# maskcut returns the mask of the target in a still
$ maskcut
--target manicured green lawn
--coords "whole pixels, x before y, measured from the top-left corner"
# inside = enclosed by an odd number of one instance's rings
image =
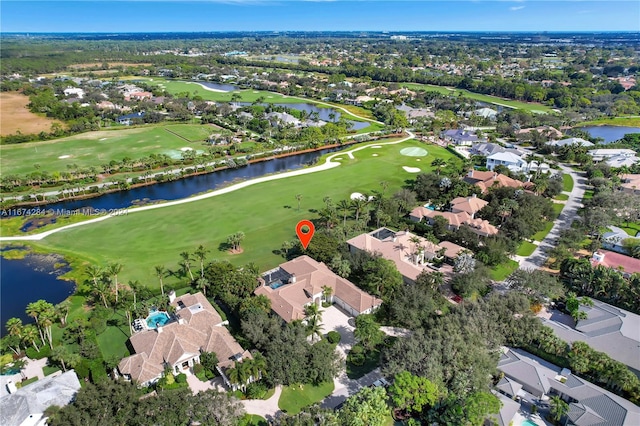
[[[37,381],[38,379],[38,377],[33,377],[26,380],[16,383],[17,387],[21,388]]]
[[[169,126],[163,126],[168,130],[192,142],[201,142],[207,140],[211,134],[230,134],[230,131],[209,125],[180,124],[176,124]]]
[[[564,204],[555,203],[557,204],[553,204],[554,214],[553,219],[546,222],[544,229],[536,233],[532,237],[532,239],[538,241],[542,241],[550,231],[553,226],[553,221],[559,216],[561,212],[564,207]]]
[[[624,230],[628,235],[632,236],[636,236],[637,233],[640,232],[640,222],[630,222],[629,224],[625,223],[623,224],[627,226],[620,226],[620,228]]]
[[[46,376],[50,375],[60,370],[61,369],[55,366],[44,366],[43,369],[43,374]]]
[[[583,201],[588,200],[590,200],[592,197],[593,199],[594,191],[592,190],[586,190],[583,197]]]
[[[519,265],[517,261],[511,260],[506,261],[508,262],[503,263],[492,268],[490,271],[491,278],[496,281],[502,281],[506,279],[509,275],[517,269]]]
[[[574,184],[573,179],[570,174],[564,174],[562,175],[563,181],[563,191],[566,192],[571,192]]]
[[[177,125],[151,126],[89,132],[55,140],[9,145],[3,145],[0,160],[3,175],[32,173],[36,171],[61,172],[68,172],[68,167],[74,164],[80,167],[98,167],[113,160],[120,161],[125,157],[136,159],[153,154],[166,154],[180,159],[181,148],[186,147],[204,151],[206,148],[203,142],[189,142],[166,130],[172,130],[191,140],[197,139],[196,135],[202,135],[221,132],[218,128],[207,125],[195,125],[181,124]],[[34,165],[39,165],[38,170]]]
[[[520,256],[528,256],[532,254],[535,250],[537,246],[534,244],[530,242],[526,241],[522,241],[520,245],[517,250],[516,254]]]
[[[352,380],[361,378],[362,377],[373,370],[378,367],[380,360],[380,351],[376,349],[377,350],[367,351],[365,354],[365,362],[360,366],[355,365],[347,361],[346,368],[347,376]]]
[[[333,380],[316,386],[311,384],[286,386],[284,387],[278,403],[279,408],[283,411],[289,414],[297,414],[305,407],[312,405],[319,402],[332,393],[334,386]]]
[[[115,357],[122,358],[129,355],[126,346],[126,341],[128,340],[129,336],[126,326],[121,327],[111,326],[107,326],[106,330],[97,336],[98,345],[102,353],[104,359],[108,359],[111,357]],[[119,314],[115,313],[114,317]]]
[[[242,419],[240,419],[239,426],[268,426],[268,423],[266,419],[258,415],[247,414],[246,413]]]
[[[412,90],[420,90],[435,91],[447,95],[457,95],[461,94],[466,97],[474,100],[517,109],[522,109],[536,113],[552,113],[552,109],[546,105],[535,103],[530,103],[504,99],[498,97],[476,93],[461,89],[451,89],[446,87],[426,84],[414,83],[401,83],[401,85]]]
[[[560,201],[567,201],[569,198],[570,197],[566,194],[562,194],[562,193],[555,196],[554,199]]]
[[[443,148],[408,141],[397,145],[384,145],[380,148],[366,148],[354,153],[354,159],[350,159],[346,153],[339,155],[341,166],[319,172],[256,184],[236,191],[195,202],[111,218],[105,221],[87,225],[57,233],[33,244],[37,247],[104,265],[108,262],[119,262],[125,265],[119,279],[123,282],[138,280],[144,285],[155,287],[159,286],[153,267],[160,264],[177,271],[181,251],[192,251],[201,244],[211,250],[208,259],[226,259],[237,265],[253,262],[262,270],[270,269],[284,260],[277,252],[285,241],[295,241],[295,225],[302,219],[317,218],[315,211],[324,207],[323,198],[328,196],[336,203],[349,197],[353,192],[368,193],[380,189],[380,181],[388,182],[387,194],[392,194],[417,175],[406,172],[402,166],[417,167],[424,171],[429,171],[434,158],[442,158],[449,164],[458,163],[459,159]],[[246,237],[242,244],[243,253],[234,255],[218,249],[229,235],[239,231],[245,232]],[[400,155],[401,148],[423,146],[430,152],[426,157],[408,157]],[[297,211],[296,194],[302,194],[301,211]],[[175,286],[180,279],[172,276],[165,283]]]
[[[636,116],[632,116],[630,117],[618,117],[606,118],[580,123],[580,126],[606,125],[615,126],[619,126],[640,127],[640,117]]]

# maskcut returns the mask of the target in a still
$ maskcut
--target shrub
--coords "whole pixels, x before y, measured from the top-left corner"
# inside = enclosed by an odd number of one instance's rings
[[[356,344],[352,348],[347,357],[347,362],[348,362],[356,366],[362,366],[366,359],[363,346]]]
[[[266,385],[260,382],[253,382],[248,385],[246,390],[246,394],[247,398],[252,399],[262,399],[266,394],[268,390]]]
[[[200,373],[204,373],[204,367],[200,364],[195,364],[193,368],[193,371],[195,375],[198,375]]]
[[[93,383],[98,383],[108,378],[103,361],[100,359],[91,362],[90,367],[89,365],[90,378]]]
[[[44,345],[46,346],[41,347],[39,352],[34,349],[36,348],[30,347],[26,349],[26,353],[27,357],[33,360],[37,359],[41,359],[50,356],[51,350],[49,346]]]
[[[341,336],[339,332],[335,331],[331,331],[327,333],[327,340],[332,344],[336,344],[340,342],[341,338]]]
[[[175,380],[177,383],[182,384],[187,382],[187,376],[183,373],[182,373],[178,375]]]

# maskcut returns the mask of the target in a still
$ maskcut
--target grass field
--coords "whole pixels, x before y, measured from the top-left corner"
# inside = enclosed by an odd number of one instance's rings
[[[548,106],[536,103],[530,103],[500,98],[498,97],[471,92],[467,90],[459,89],[454,89],[440,86],[416,83],[401,83],[401,85],[412,90],[418,90],[435,91],[442,94],[449,95],[462,95],[466,97],[477,101],[489,103],[506,107],[526,110],[536,113],[553,113],[552,109]]]
[[[513,260],[509,260],[506,262],[491,268],[490,273],[491,278],[496,281],[503,281],[513,272],[519,267],[519,263]]]
[[[574,184],[573,179],[570,174],[564,174],[562,175],[563,181],[563,189],[561,189],[565,192],[571,192],[573,188]]]
[[[1,146],[0,164],[3,174],[24,174],[36,171],[35,165],[39,164],[39,171],[66,171],[68,165],[75,164],[81,167],[99,166],[112,160],[120,161],[125,157],[135,159],[154,154],[166,153],[180,156],[180,148],[187,147],[199,150],[205,150],[203,142],[189,142],[185,139],[194,140],[213,133],[221,133],[220,129],[209,125],[191,124],[169,125],[89,132],[54,140]],[[175,132],[183,137],[176,136]]]
[[[51,235],[34,245],[47,250],[103,265],[113,260],[123,264],[122,281],[135,280],[152,287],[158,286],[152,267],[161,264],[173,269],[177,267],[180,252],[194,250],[200,243],[212,250],[208,259],[225,259],[239,265],[253,262],[262,270],[267,270],[282,262],[282,257],[277,253],[283,242],[295,240],[295,226],[299,220],[317,218],[316,210],[324,206],[323,198],[327,196],[336,202],[349,198],[353,192],[369,193],[373,190],[379,190],[381,181],[389,182],[388,195],[399,189],[416,176],[403,170],[403,166],[419,167],[424,171],[430,170],[429,164],[436,158],[443,158],[450,164],[461,161],[441,147],[427,146],[429,155],[420,159],[399,155],[402,148],[422,145],[411,140],[397,145],[387,145],[377,149],[367,148],[354,153],[354,160],[345,155],[340,155],[342,166],[311,174],[261,183],[236,191],[196,202],[118,217]],[[239,231],[244,232],[243,253],[234,255],[217,249],[229,235]],[[297,211],[296,194],[302,194],[301,209]],[[173,277],[169,282],[174,286],[178,279]]]
[[[319,402],[327,396],[330,395],[334,388],[334,382],[328,382],[315,386],[310,384],[300,385],[285,386],[282,391],[278,404],[280,409],[289,414],[298,414],[303,408]]]
[[[542,241],[550,231],[553,226],[553,221],[559,216],[561,212],[565,205],[557,203],[553,205],[554,213],[555,214],[553,220],[549,220],[545,225],[544,229],[538,232],[533,235],[532,239],[538,241]]]
[[[537,246],[534,244],[527,241],[522,241],[516,252],[517,255],[522,256],[530,256],[535,250]]]
[[[15,134],[19,131],[23,134],[34,134],[42,132],[49,132],[53,123],[57,122],[62,125],[62,122],[35,114],[28,110],[26,105],[30,102],[28,97],[18,92],[0,92],[0,136]]]
[[[597,120],[588,121],[580,123],[578,126],[595,126],[604,125],[615,126],[619,126],[640,127],[640,116],[630,116],[628,117],[620,117],[604,118]]]
[[[620,228],[624,230],[628,235],[632,236],[636,236],[636,234],[640,232],[640,222],[632,222],[628,223],[624,223],[623,225],[628,225],[626,226],[620,226]]]
[[[258,415],[247,414],[246,413],[242,419],[240,419],[239,426],[268,426],[269,424],[266,420],[266,419]]]
[[[567,201],[569,198],[570,197],[566,194],[561,194],[563,193],[556,195],[554,198],[554,200],[561,201]]]

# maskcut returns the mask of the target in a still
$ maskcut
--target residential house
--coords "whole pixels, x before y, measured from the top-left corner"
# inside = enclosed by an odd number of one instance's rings
[[[495,418],[499,426],[512,426],[513,422],[512,421],[516,414],[521,408],[521,404],[517,402],[511,398],[502,393],[493,390],[494,395],[499,399],[501,403],[501,407],[499,412]]]
[[[434,113],[428,109],[422,108],[413,108],[404,104],[397,107],[397,109],[404,112],[407,119],[410,123],[415,123],[418,119],[427,117],[430,118],[434,117]]]
[[[562,138],[562,132],[555,128],[551,126],[537,126],[539,127],[521,129],[516,132],[518,134],[525,134],[530,132],[535,131],[544,135],[550,138],[557,139]]]
[[[381,300],[361,290],[349,281],[335,274],[323,263],[317,261],[308,256],[301,256],[265,273],[259,278],[259,286],[253,293],[257,295],[263,295],[271,300],[271,309],[286,322],[305,319],[305,306],[315,303],[320,304],[323,300],[334,303],[351,315],[355,316],[373,312],[382,304]],[[331,294],[327,296],[326,289],[331,288]]]
[[[479,218],[473,218],[469,213],[462,211],[456,213],[431,210],[425,207],[417,207],[411,211],[409,215],[410,219],[416,222],[420,222],[424,219],[429,225],[434,225],[436,217],[443,217],[448,223],[448,230],[457,230],[462,226],[467,226],[475,233],[480,236],[486,237],[498,234],[498,229],[487,221]]]
[[[619,156],[611,157],[604,160],[605,164],[612,168],[631,167],[635,166],[636,164],[640,163],[640,158],[633,156],[621,155]]]
[[[380,255],[384,258],[393,262],[407,283],[414,283],[419,274],[425,270],[429,270],[428,262],[443,255],[444,249],[439,245],[406,231],[397,232],[384,227],[368,233],[361,234],[347,241],[350,250],[353,254],[361,251]]]
[[[636,156],[636,152],[631,149],[627,149],[620,148],[616,149],[596,149],[588,151],[588,153],[592,158],[594,162],[598,162],[606,160],[613,158],[622,157],[626,157],[631,158]]]
[[[227,322],[223,320],[213,306],[201,292],[176,297],[175,292],[169,294],[170,305],[175,308],[175,312],[164,325],[155,325],[155,329],[145,325],[128,339],[134,354],[121,360],[118,366],[118,371],[125,379],[134,381],[140,385],[146,386],[154,383],[163,376],[164,371],[168,368],[175,374],[188,371],[196,364],[200,362],[200,354],[204,352],[215,352],[219,361],[217,368],[225,383],[233,388],[225,373],[227,369],[232,368],[236,362],[246,358],[252,358],[250,353],[242,348],[224,326]],[[136,320],[142,322],[148,324],[143,320]]]
[[[515,349],[503,348],[498,364],[498,369],[504,373],[504,377],[496,387],[497,391],[511,398],[525,399],[529,402],[539,400],[548,401],[549,397],[556,395],[560,397],[569,404],[569,410],[566,416],[566,424],[570,425],[581,426],[609,425],[614,426],[636,426],[640,424],[640,408],[629,401],[572,374],[569,370],[561,368],[523,351]]]
[[[145,117],[145,112],[135,112],[137,113],[126,114],[128,115],[119,116],[116,120],[119,124],[128,126],[134,123],[134,120],[141,120]]]
[[[461,253],[461,252],[468,251],[467,249],[454,243],[447,241],[441,241],[438,245],[445,250],[443,254],[447,263],[452,264],[455,260]]]
[[[640,174],[624,174],[621,179],[621,183],[619,188],[621,191],[633,194],[640,194]]]
[[[578,146],[587,147],[596,146],[591,142],[584,139],[572,137],[573,138],[569,138],[560,140],[554,140],[547,142],[547,145],[557,147],[574,146]]]
[[[73,401],[81,386],[77,376],[73,369],[59,375],[50,375],[38,380],[19,389],[12,383],[8,383],[9,394],[0,398],[0,424],[10,426],[43,426],[47,424],[45,410],[51,406],[64,407]]]
[[[527,186],[523,182],[511,178],[505,175],[490,171],[480,171],[472,170],[462,179],[468,183],[479,187],[483,193],[487,192],[489,188],[496,186],[496,187],[503,186],[515,188],[522,188]]]
[[[479,143],[472,146],[469,151],[471,154],[476,155],[489,156],[498,153],[509,152],[514,154],[520,156],[524,155],[524,151],[514,148],[506,148],[500,145],[492,143]]]
[[[486,159],[486,169],[493,171],[495,167],[500,165],[506,167],[511,171],[516,172],[526,171],[528,166],[526,161],[519,156],[511,152],[501,152],[490,155]]]
[[[451,208],[451,212],[456,213],[464,212],[468,214],[474,219],[476,213],[478,212],[488,204],[488,202],[482,199],[477,197],[474,193],[471,197],[458,197],[454,199],[450,202]]]
[[[74,87],[68,87],[63,90],[64,95],[68,97],[74,97],[80,99],[84,98],[85,92],[82,88]]]
[[[480,139],[474,132],[466,130],[458,129],[450,129],[452,130],[447,130],[441,133],[441,137],[446,141],[450,142],[456,145],[466,146],[470,146],[476,143],[486,141]]]
[[[601,265],[618,270],[622,271],[624,276],[628,278],[631,274],[640,273],[640,259],[636,259],[632,257],[611,251],[603,250],[599,250],[592,255],[591,262],[592,266]]]
[[[562,322],[554,320],[554,316],[547,320],[543,320],[544,324],[552,328],[557,336],[568,343],[572,343],[576,341],[581,341],[586,343],[595,350],[606,353],[613,359],[625,364],[640,377],[640,315],[623,310],[592,298],[593,306],[580,305],[580,310],[586,313],[587,319],[579,320],[576,325],[572,327]]]
[[[290,125],[295,127],[299,127],[301,123],[297,118],[292,115],[287,113],[275,112],[267,113],[265,117],[273,127],[278,127]]]
[[[484,107],[473,111],[473,115],[488,119],[492,121],[496,120],[497,115],[498,111],[495,110],[490,108]]]
[[[602,247],[605,249],[614,251],[618,253],[627,254],[624,245],[624,240],[640,240],[640,232],[638,232],[636,236],[630,236],[627,232],[620,228],[613,226],[609,226],[610,231],[603,234],[602,237]]]

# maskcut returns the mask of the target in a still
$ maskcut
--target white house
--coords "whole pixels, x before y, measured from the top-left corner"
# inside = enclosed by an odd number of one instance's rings
[[[525,171],[528,169],[527,162],[517,155],[511,152],[498,152],[487,157],[486,162],[486,169],[493,171],[496,166],[501,165],[506,167],[510,170],[516,172]]]
[[[69,97],[70,96],[76,97],[80,99],[84,98],[85,92],[82,88],[72,87],[67,87],[63,92],[65,96]]]
[[[579,146],[588,147],[595,146],[592,142],[585,140],[581,138],[568,138],[563,140],[551,141],[546,144],[548,145],[558,147],[570,146],[575,145]]]

